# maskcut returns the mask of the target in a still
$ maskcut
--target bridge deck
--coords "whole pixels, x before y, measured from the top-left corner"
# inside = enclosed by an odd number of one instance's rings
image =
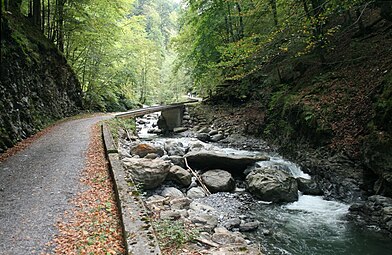
[[[172,109],[184,107],[183,106],[186,104],[192,103],[199,102],[198,100],[193,100],[189,101],[183,102],[167,105],[164,105],[154,106],[143,108],[133,110],[122,113],[116,114],[115,117],[120,118],[129,118],[143,116],[143,115],[155,112]]]

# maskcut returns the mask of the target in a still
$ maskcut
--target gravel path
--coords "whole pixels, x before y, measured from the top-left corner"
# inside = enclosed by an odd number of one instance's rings
[[[59,124],[48,133],[37,140],[28,148],[16,154],[0,164],[0,254],[14,255],[29,254],[39,254],[45,251],[45,244],[52,240],[56,233],[55,223],[70,206],[67,201],[84,189],[78,180],[84,167],[85,155],[89,140],[89,135],[91,126],[101,120],[109,118],[111,116],[100,116],[84,119],[74,120]]]

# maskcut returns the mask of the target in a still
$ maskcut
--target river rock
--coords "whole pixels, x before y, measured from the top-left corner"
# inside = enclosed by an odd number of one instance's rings
[[[245,245],[232,245],[221,247],[214,251],[213,251],[212,255],[263,255],[260,251],[258,247],[253,246],[243,244]]]
[[[173,140],[169,140],[165,142],[164,147],[165,150],[169,156],[184,156],[185,154],[185,150],[184,146],[181,142]]]
[[[323,195],[323,192],[315,181],[311,179],[301,178],[303,177],[299,177],[297,178],[296,178],[298,186],[299,191],[303,192],[303,194],[308,195]]]
[[[369,171],[377,175],[378,179],[374,184],[373,189],[374,194],[382,194],[389,197],[392,197],[392,142],[391,129],[389,129],[389,132],[380,132],[376,134],[372,135],[365,139],[363,146],[364,163]],[[384,123],[391,123],[391,114],[389,109],[388,116],[389,122]],[[386,125],[392,126],[388,124]]]
[[[226,229],[231,230],[234,228],[239,228],[240,224],[241,224],[241,220],[238,218],[233,218],[231,219],[230,219],[226,221],[225,221],[223,225]]]
[[[392,198],[387,197],[379,195],[373,195],[368,198],[365,202],[359,202],[352,205],[349,209],[350,213],[349,212],[349,217],[354,218],[352,219],[358,220],[359,223],[367,225],[376,225],[380,227],[385,231],[392,235]]]
[[[252,221],[250,222],[245,222],[240,224],[239,229],[242,232],[250,232],[255,230],[259,227],[260,223],[261,222],[256,221]]]
[[[249,166],[259,161],[269,160],[269,158],[265,156],[260,156],[256,157],[235,155],[228,155],[225,153],[216,151],[199,150],[201,151],[193,151],[189,152],[184,156],[187,160],[189,164],[192,168],[199,169],[221,169],[234,172],[242,172]]]
[[[217,130],[211,130],[208,134],[211,136],[213,136],[219,133],[218,132]]]
[[[169,172],[170,168],[170,164],[168,161],[164,161],[159,158],[152,160],[141,158],[124,158],[123,161],[127,174],[130,174],[133,180],[137,184],[142,184],[144,189],[153,189],[161,185],[164,180]]]
[[[167,123],[165,119],[161,114],[158,119],[157,124],[158,128],[164,132],[167,132],[169,128],[168,127]]]
[[[169,206],[170,204],[171,209],[184,209],[189,208],[189,206],[192,201],[192,200],[186,197],[178,197],[180,198],[175,198],[169,201]]]
[[[286,172],[278,169],[270,168],[265,168],[263,169],[257,169],[251,172],[246,178],[246,182],[248,190],[254,195],[258,198],[265,201],[280,202],[292,202],[298,200],[298,187],[296,179]]]
[[[154,147],[151,145],[143,143],[137,145],[132,147],[130,150],[131,154],[139,156],[141,158],[145,157],[147,154],[152,153],[159,155],[160,157],[164,155],[164,151],[160,148]]]
[[[211,130],[207,127],[203,127],[196,132],[201,133],[207,133],[207,135],[210,131]]]
[[[192,176],[191,175],[188,171],[179,166],[174,165],[174,166],[171,167],[167,176],[166,180],[170,180],[174,181],[180,185],[184,187],[188,187],[191,183]]]
[[[213,147],[211,145],[203,142],[196,139],[191,139],[189,142],[189,151],[195,152],[198,151],[205,150],[209,150]]]
[[[226,228],[222,227],[218,227],[214,229],[214,233],[215,232],[212,236],[212,241],[222,245],[241,244],[246,244],[246,241],[242,235],[243,234],[241,234],[237,232],[236,233],[228,231]]]
[[[155,159],[159,157],[159,155],[155,153],[149,153],[143,158],[150,159]]]
[[[167,159],[171,161],[174,165],[181,166],[179,167],[185,168],[185,161],[183,157],[181,156],[168,156]]]
[[[204,230],[208,231],[213,229],[217,226],[218,222],[218,221],[217,217],[211,214],[203,212],[191,210],[188,210],[189,220],[197,227],[203,230]]]
[[[147,133],[152,134],[158,134],[162,133],[162,130],[158,128],[151,128],[147,130]]]
[[[188,212],[185,210],[167,210],[169,211],[164,211],[160,212],[160,216],[159,216],[161,220],[177,220],[183,217],[183,218],[188,216]]]
[[[175,127],[173,130],[174,133],[179,133],[187,131],[189,129],[186,127]]]
[[[176,198],[180,198],[184,197],[184,195],[181,191],[174,187],[167,187],[162,190],[161,195],[164,197]]]
[[[199,202],[193,201],[190,205],[189,207],[194,211],[199,212],[203,212],[207,213],[212,214],[216,213],[216,210],[212,207]]]
[[[204,183],[210,191],[214,193],[219,192],[229,192],[234,190],[235,188],[235,182],[232,176],[229,172],[222,170],[217,169],[215,170],[210,170],[202,174],[201,177]]]
[[[187,191],[187,197],[191,198],[189,199],[194,199],[201,198],[206,196],[205,192],[201,189],[203,188],[197,187],[193,187]]]
[[[139,124],[143,125],[149,122],[147,119],[137,118],[137,121],[135,121]]]
[[[209,139],[213,142],[217,142],[223,139],[224,139],[224,135],[222,134],[217,134],[215,135],[214,135]]]
[[[207,133],[198,133],[197,135],[196,133],[196,138],[200,140],[201,141],[205,142],[209,142],[211,138]]]

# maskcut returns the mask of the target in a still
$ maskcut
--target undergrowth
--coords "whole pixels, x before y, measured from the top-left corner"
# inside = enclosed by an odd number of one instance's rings
[[[163,253],[166,254],[176,254],[176,252],[183,247],[188,243],[194,241],[198,235],[198,231],[195,229],[193,229],[183,223],[184,222],[179,221],[159,220],[154,223],[154,227],[156,231],[159,244]]]
[[[116,143],[118,142],[119,134],[121,132],[129,133],[130,134],[134,134],[136,131],[136,124],[134,119],[127,119],[117,118],[113,118],[104,122],[108,125],[113,136],[113,138]]]

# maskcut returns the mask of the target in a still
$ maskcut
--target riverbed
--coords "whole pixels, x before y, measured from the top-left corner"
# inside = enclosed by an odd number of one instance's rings
[[[303,195],[299,192],[299,198],[297,202],[282,204],[275,204],[258,200],[251,196],[244,187],[243,180],[237,179],[237,189],[231,193],[220,192],[204,198],[199,198],[198,201],[215,208],[219,213],[218,217],[220,225],[231,218],[252,219],[260,222],[259,228],[255,231],[246,234],[250,242],[260,245],[262,251],[266,254],[320,255],[329,254],[357,254],[361,255],[382,254],[389,254],[392,249],[392,241],[378,232],[376,227],[369,226],[365,229],[361,229],[348,220],[347,216],[350,205],[339,201],[327,200],[320,196]],[[278,154],[267,148],[263,151],[251,151],[228,147],[228,144],[208,143],[209,149],[223,151],[228,154],[239,155],[267,155],[271,160],[255,163],[261,166],[277,163],[284,166],[295,177],[310,178],[312,177],[304,173],[298,165],[283,158]],[[181,134],[172,134],[165,137],[160,135],[147,133],[154,126],[153,119],[144,122],[138,134],[141,139],[160,146],[168,139],[179,139],[186,147],[193,136],[192,132],[187,131]]]

